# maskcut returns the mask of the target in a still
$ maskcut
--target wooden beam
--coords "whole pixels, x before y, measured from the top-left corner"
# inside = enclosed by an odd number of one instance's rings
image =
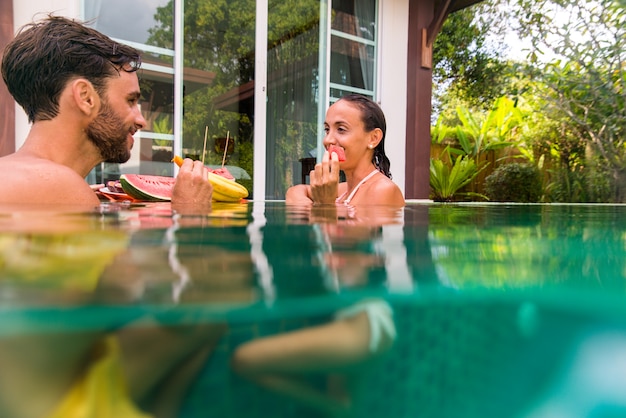
[[[430,193],[429,178],[429,170],[431,135],[430,134],[432,103],[432,48],[436,37],[449,14],[473,4],[478,3],[483,0],[409,0],[409,23],[407,69],[407,117],[405,147],[406,153],[405,178],[405,198],[410,199],[427,199]]]
[[[422,44],[421,65],[424,68],[432,69],[432,56],[433,52],[432,49],[436,36],[440,31],[445,20],[450,10],[452,0],[446,0],[439,3],[438,2],[433,18],[427,28],[422,28],[421,39]]]
[[[435,0],[410,0],[409,5],[409,26],[407,68],[407,101],[405,149],[406,153],[405,178],[405,199],[427,199],[430,193],[429,176],[430,142],[431,144],[430,129],[432,82],[432,69],[423,66],[422,46],[423,28],[427,28],[434,18]]]

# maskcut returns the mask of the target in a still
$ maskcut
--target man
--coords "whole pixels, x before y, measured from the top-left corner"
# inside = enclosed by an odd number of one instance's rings
[[[136,131],[145,127],[146,122],[139,109],[140,90],[137,74],[140,64],[140,53],[133,48],[117,43],[106,36],[75,21],[60,17],[50,16],[45,20],[25,26],[5,49],[2,60],[2,77],[13,97],[24,109],[32,126],[23,146],[14,153],[0,159],[0,171],[4,174],[0,188],[0,203],[49,204],[70,204],[77,207],[94,207],[100,201],[84,179],[94,166],[102,162],[124,163],[129,159]],[[208,171],[201,162],[186,159],[180,169],[173,192],[172,209],[210,210],[212,187],[208,180]]]
[[[13,154],[0,158],[0,171],[3,175],[0,191],[0,205],[18,204],[67,207],[82,210],[97,207],[100,201],[84,179],[92,168],[103,161],[121,163],[129,159],[135,132],[145,127],[146,122],[139,109],[140,92],[137,74],[140,64],[140,53],[133,48],[118,43],[79,22],[61,17],[49,16],[44,20],[25,26],[6,47],[2,58],[1,73],[9,91],[25,111],[32,126],[23,146]],[[0,339],[0,357],[3,361],[0,371],[0,392],[9,396],[0,396],[0,415],[16,417],[29,416],[68,417],[91,416],[88,411],[102,409],[102,416],[146,417],[136,404],[157,417],[175,415],[185,389],[222,333],[222,327],[202,326],[200,332],[193,326],[165,328],[148,316],[115,331],[94,329],[68,335],[61,333],[23,335]],[[200,162],[186,159],[180,169],[173,192],[172,208],[177,211],[207,212],[211,208],[212,187],[208,180],[208,169]]]

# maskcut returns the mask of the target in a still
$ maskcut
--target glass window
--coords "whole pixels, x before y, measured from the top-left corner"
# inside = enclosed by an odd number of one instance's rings
[[[268,63],[267,136],[266,199],[283,199],[288,187],[301,182],[302,159],[316,155],[317,144],[318,125],[317,118],[318,112],[319,82],[318,77],[320,30],[320,7],[319,0],[298,0],[269,2],[268,31]]]
[[[247,188],[252,199],[253,185],[253,136],[254,102],[255,40],[255,0],[231,0],[227,2],[217,2],[202,0],[184,0],[184,50],[183,147],[183,155],[199,159],[214,168],[225,167],[237,180]]]
[[[359,37],[367,40],[374,41],[376,33],[376,0],[332,0],[332,17],[331,28],[334,30]]]
[[[113,38],[129,44],[142,51],[142,67],[138,74],[142,96],[140,102],[142,113],[147,123],[146,127],[136,134],[135,146],[132,151],[131,159],[126,164],[103,164],[93,172],[96,181],[105,183],[110,180],[114,180],[124,173],[135,173],[172,176],[174,171],[171,161],[173,154],[174,85],[173,80],[173,33],[157,30],[164,25],[173,27],[173,3],[168,0],[147,0],[140,2],[118,0],[96,1],[84,1],[84,20],[90,22],[93,27]]]
[[[168,33],[169,38],[151,40],[151,33],[158,20],[166,19],[169,27],[173,27],[173,1],[167,0],[146,0],[140,1],[118,0],[84,0],[84,19],[93,22],[93,27],[111,37],[142,44],[161,46],[173,49],[173,33]]]
[[[330,92],[331,104],[343,96],[352,93],[354,93],[354,89],[353,89],[352,89],[330,88]],[[373,100],[374,100],[374,98],[373,94],[361,93]]]
[[[331,28],[330,86],[332,92],[336,92],[330,95],[331,101],[341,97],[334,94],[339,91],[356,92],[373,97],[375,88],[376,44],[376,29],[377,7],[376,0],[332,0]]]
[[[337,36],[333,36],[331,40],[331,61],[330,82],[362,89],[373,90],[374,74],[373,70],[375,61],[374,51],[374,46],[347,39]]]

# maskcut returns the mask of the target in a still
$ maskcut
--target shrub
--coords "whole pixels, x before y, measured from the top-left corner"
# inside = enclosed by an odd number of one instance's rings
[[[485,182],[485,191],[490,200],[504,202],[538,202],[542,195],[542,184],[540,172],[534,165],[526,163],[510,163],[497,167],[493,173],[486,177]]]
[[[601,166],[592,165],[576,170],[569,170],[565,167],[549,170],[549,181],[546,185],[544,191],[544,200],[548,202],[583,203],[610,203],[615,202],[615,183],[610,171]]]

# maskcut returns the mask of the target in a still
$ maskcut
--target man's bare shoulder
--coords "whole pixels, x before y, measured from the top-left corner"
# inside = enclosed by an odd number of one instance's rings
[[[98,199],[83,178],[70,168],[48,160],[15,154],[0,158],[0,170],[3,174],[0,184],[0,202],[5,203],[61,204],[99,204]]]

